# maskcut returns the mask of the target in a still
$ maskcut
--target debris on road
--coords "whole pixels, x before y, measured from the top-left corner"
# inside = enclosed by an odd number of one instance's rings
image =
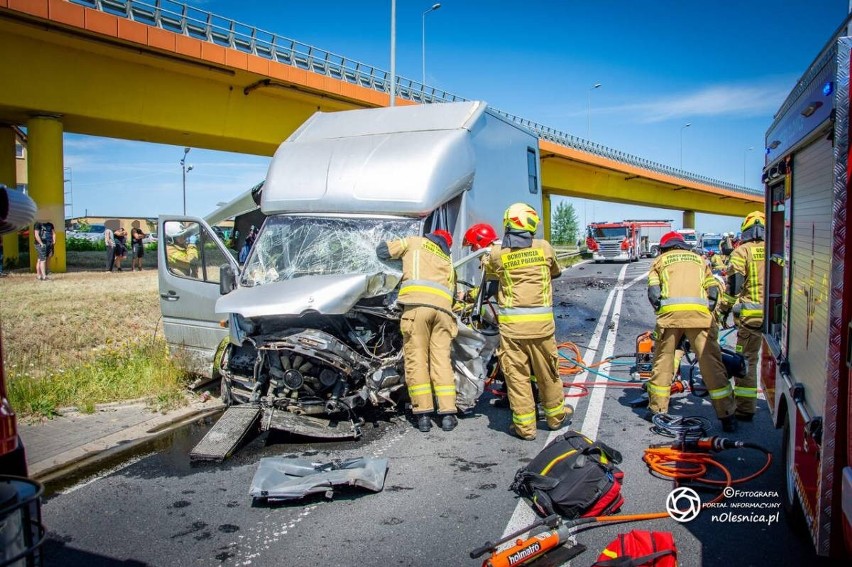
[[[252,480],[249,493],[255,499],[264,499],[268,501],[278,501],[300,499],[310,494],[324,493],[327,498],[333,498],[334,486],[355,486],[376,492],[382,491],[388,467],[388,460],[360,457],[344,460],[337,460],[327,463],[316,463],[302,459],[278,457],[261,458],[257,471]]]

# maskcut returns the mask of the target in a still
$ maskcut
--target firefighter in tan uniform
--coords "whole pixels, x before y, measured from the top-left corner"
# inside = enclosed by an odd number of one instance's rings
[[[458,330],[452,307],[455,288],[455,273],[450,255],[452,237],[446,230],[437,230],[423,237],[411,237],[382,243],[377,248],[377,256],[384,260],[401,258],[403,266],[398,302],[403,308],[400,324],[402,334],[406,383],[418,429],[426,433],[432,428],[433,396],[437,398],[438,414],[442,416],[441,428],[446,431],[452,431],[457,426],[455,380],[450,358],[451,343]]]
[[[726,323],[729,314],[733,309],[737,323],[737,341],[736,350],[746,358],[748,368],[746,377],[735,377],[734,395],[736,402],[736,417],[741,420],[752,421],[756,408],[758,355],[761,344],[761,330],[763,322],[763,307],[765,256],[765,214],[760,211],[754,211],[745,217],[741,227],[742,234],[741,243],[730,255],[726,291],[723,295],[719,317],[722,324]]]
[[[555,325],[552,308],[552,291],[551,280],[559,276],[561,272],[550,244],[546,241],[532,238],[540,220],[535,210],[527,204],[517,203],[507,209],[504,216],[504,235],[502,243],[495,243],[490,250],[488,269],[499,280],[498,299],[498,316],[500,335],[499,362],[506,381],[513,422],[510,430],[522,439],[535,440],[537,415],[530,378],[530,368],[535,375],[544,413],[549,427],[554,430],[560,428],[573,413],[573,408],[565,406],[563,387],[558,371],[558,357],[555,339]]]
[[[647,385],[649,397],[649,420],[655,413],[668,413],[670,390],[674,372],[673,358],[676,347],[685,334],[698,359],[700,370],[716,413],[727,433],[736,429],[732,391],[721,356],[721,351],[716,338],[715,323],[711,314],[718,298],[719,285],[701,256],[691,251],[681,235],[670,231],[661,238],[660,246],[661,254],[652,264],[648,280],[648,297],[657,314],[656,334],[657,338],[651,379]]]

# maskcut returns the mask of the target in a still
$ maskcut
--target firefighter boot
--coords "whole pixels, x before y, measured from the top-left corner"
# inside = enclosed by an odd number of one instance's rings
[[[724,418],[720,418],[720,423],[721,421],[723,431],[727,433],[734,433],[737,429],[737,421],[734,415],[731,415]]]
[[[420,431],[425,433],[430,431],[432,426],[431,414],[427,413],[419,414],[417,421],[417,426]]]
[[[451,431],[458,425],[458,420],[455,415],[447,414],[443,416],[441,424],[441,429],[445,431]]]

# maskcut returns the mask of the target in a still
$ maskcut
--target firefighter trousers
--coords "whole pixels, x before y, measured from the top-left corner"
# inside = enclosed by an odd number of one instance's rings
[[[735,377],[734,395],[736,402],[736,413],[742,415],[753,415],[756,410],[757,386],[757,374],[759,363],[759,353],[762,341],[762,335],[761,331],[762,321],[749,321],[748,325],[741,322],[737,330],[737,340],[736,351],[744,356],[747,362],[747,375],[743,377]]]
[[[457,413],[455,381],[451,363],[451,344],[458,331],[454,316],[442,310],[426,306],[405,306],[401,317],[400,326],[403,337],[403,346],[405,373],[405,379],[414,414],[431,413],[434,409],[433,394],[437,398],[438,414],[453,414]]]
[[[511,338],[501,335],[498,355],[501,369],[505,378],[515,431],[522,437],[534,437],[536,433],[536,405],[530,380],[530,369],[536,378],[539,395],[548,425],[552,429],[559,429],[565,418],[563,383],[558,373],[558,354],[554,336],[527,339]]]
[[[649,397],[649,409],[655,413],[668,413],[670,392],[674,371],[674,352],[683,334],[689,340],[692,351],[697,358],[702,377],[708,389],[712,404],[718,417],[724,418],[734,414],[734,405],[733,392],[721,356],[721,350],[716,338],[718,333],[714,323],[710,329],[702,328],[656,328],[657,339],[654,357],[652,376],[647,385]]]

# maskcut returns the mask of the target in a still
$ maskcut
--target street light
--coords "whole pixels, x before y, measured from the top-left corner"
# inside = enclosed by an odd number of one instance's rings
[[[684,129],[690,127],[692,123],[687,123],[681,127],[680,132],[680,170],[683,170],[683,133]]]
[[[591,108],[591,95],[592,91],[601,87],[603,85],[600,83],[596,83],[591,87],[589,88],[588,95],[588,102],[587,125],[587,139],[590,139],[590,130]]]
[[[441,3],[435,3],[431,8],[423,12],[422,17],[422,80],[421,84],[425,89],[426,73],[425,45],[425,20],[426,14],[437,10],[441,7]]]
[[[186,166],[186,160],[187,154],[190,152],[191,148],[185,146],[184,150],[184,154],[180,162],[182,169],[182,178],[183,200],[183,214],[186,215],[186,174],[193,169],[192,165]]]
[[[745,149],[744,148],[743,157],[743,187],[746,187],[746,159],[748,152],[754,150],[754,146],[751,146]]]
[[[389,90],[390,96],[389,107],[395,107],[396,90],[395,86],[396,52],[396,0],[391,0],[391,33],[390,56],[390,83]]]

